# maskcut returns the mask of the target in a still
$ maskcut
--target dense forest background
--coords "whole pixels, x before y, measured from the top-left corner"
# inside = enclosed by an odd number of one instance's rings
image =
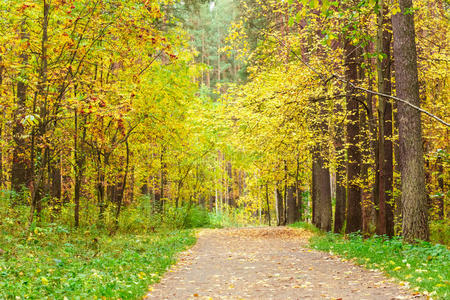
[[[372,234],[403,235],[409,240],[429,239],[429,223],[435,241],[448,242],[449,127],[448,48],[448,2],[439,0],[391,3],[387,1],[244,1],[221,0],[217,1],[2,1],[0,5],[2,34],[0,38],[0,173],[2,226],[18,228],[27,237],[36,228],[56,223],[72,228],[97,226],[110,232],[154,230],[162,226],[185,227],[212,217],[242,224],[286,224],[306,219],[326,231]]]

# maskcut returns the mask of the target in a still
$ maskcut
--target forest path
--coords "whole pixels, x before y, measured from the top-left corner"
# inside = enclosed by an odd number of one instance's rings
[[[147,299],[281,299],[423,299],[418,295],[414,296],[411,292],[389,280],[379,272],[370,271],[325,253],[313,250],[307,248],[307,242],[312,233],[304,230],[283,227],[261,228],[210,229],[200,231],[197,244],[181,255],[177,264],[173,266],[161,281],[152,287],[152,291],[147,295]]]

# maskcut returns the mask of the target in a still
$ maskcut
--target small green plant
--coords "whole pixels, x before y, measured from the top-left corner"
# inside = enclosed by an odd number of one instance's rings
[[[312,247],[319,250],[337,254],[346,258],[353,259],[359,264],[363,265],[371,269],[379,269],[383,271],[388,275],[406,282],[412,287],[433,297],[438,297],[444,299],[449,299],[450,295],[450,252],[445,246],[438,244],[433,244],[426,242],[419,242],[413,245],[405,243],[398,237],[390,239],[385,236],[376,236],[366,239],[359,234],[352,234],[345,238],[342,235],[332,234],[314,236],[310,241]]]

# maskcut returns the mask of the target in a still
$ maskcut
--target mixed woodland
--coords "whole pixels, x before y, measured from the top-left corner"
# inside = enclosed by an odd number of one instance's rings
[[[302,221],[328,232],[402,238],[408,244],[423,241],[449,245],[450,168],[449,33],[450,3],[446,0],[355,0],[335,1],[215,0],[154,0],[126,1],[104,0],[54,0],[28,1],[0,0],[0,291],[0,298],[16,295],[27,298],[32,288],[24,282],[11,286],[10,279],[25,273],[40,284],[41,292],[58,298],[72,288],[75,294],[95,290],[83,277],[71,284],[50,272],[46,274],[29,261],[50,259],[47,267],[64,264],[66,258],[56,258],[48,250],[63,244],[68,258],[90,260],[119,248],[141,249],[147,243],[155,243],[162,249],[192,244],[194,237],[183,229],[202,226],[287,225]],[[133,283],[148,278],[146,269],[133,275]],[[115,286],[96,292],[109,298],[109,290],[120,290],[120,282]],[[170,261],[169,254],[156,272],[160,273]],[[144,292],[141,285],[135,287],[138,295]],[[136,263],[134,255],[123,259]],[[18,265],[11,267],[11,256]],[[182,230],[168,235],[167,230]]]

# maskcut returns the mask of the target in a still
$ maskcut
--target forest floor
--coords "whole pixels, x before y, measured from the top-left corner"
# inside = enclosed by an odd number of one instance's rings
[[[262,228],[206,229],[199,232],[197,245],[180,255],[178,263],[174,265],[159,283],[151,287],[146,299],[290,299],[427,299],[422,295],[415,293],[387,278],[380,272],[365,269],[330,254],[309,249],[307,245],[312,233],[306,230],[282,227]]]

